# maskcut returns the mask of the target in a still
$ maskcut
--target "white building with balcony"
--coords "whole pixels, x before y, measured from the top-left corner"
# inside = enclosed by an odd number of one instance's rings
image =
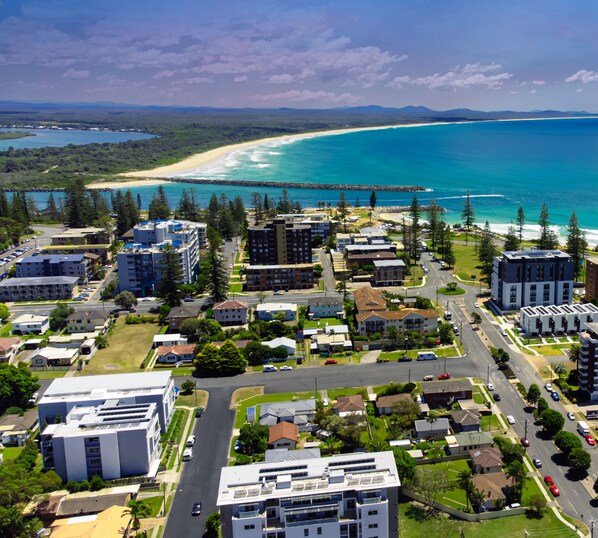
[[[398,534],[398,491],[400,482],[392,451],[338,455],[331,457],[257,464],[222,468],[217,503],[220,508],[223,538],[395,538]]]
[[[564,334],[576,334],[584,329],[586,323],[598,322],[598,307],[591,303],[583,304],[576,303],[568,305],[562,305],[540,306],[533,307],[529,306],[521,308],[519,318],[519,325],[525,331],[528,336],[553,334],[557,335]]]

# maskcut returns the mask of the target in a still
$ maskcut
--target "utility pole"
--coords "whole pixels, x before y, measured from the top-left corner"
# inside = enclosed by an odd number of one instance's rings
[[[444,373],[447,373],[446,364],[446,356],[444,359]]]
[[[486,382],[487,386],[489,383],[490,367],[491,366],[487,365],[487,384]]]
[[[409,369],[408,372],[408,382],[411,382],[411,369]]]
[[[195,379],[194,395],[195,393],[195,406],[197,409],[198,404],[197,397],[197,382]]]
[[[318,392],[317,377],[313,378],[315,379],[315,396],[317,402],[318,396]]]
[[[527,421],[527,418],[524,422],[524,438],[527,439],[528,419]],[[525,446],[524,448],[525,452],[527,450]]]

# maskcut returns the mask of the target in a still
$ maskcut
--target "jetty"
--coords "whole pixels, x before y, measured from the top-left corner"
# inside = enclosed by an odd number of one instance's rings
[[[159,178],[163,180],[176,183],[188,183],[202,185],[214,185],[248,187],[255,187],[262,188],[267,187],[289,189],[330,190],[349,191],[365,191],[388,192],[424,192],[429,190],[423,186],[411,185],[387,185],[365,184],[341,184],[319,183],[276,181],[250,180],[216,179],[210,178]]]

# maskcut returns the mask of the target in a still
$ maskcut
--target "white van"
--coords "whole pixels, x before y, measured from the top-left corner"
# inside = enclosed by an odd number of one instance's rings
[[[417,361],[431,360],[435,360],[439,357],[433,352],[418,352],[417,357]]]
[[[580,434],[585,437],[585,436],[590,435],[590,430],[586,422],[580,420],[577,424],[577,429]]]
[[[191,448],[188,448],[184,450],[182,460],[183,462],[187,462],[191,460],[193,455],[193,452]]]
[[[452,315],[450,311],[446,310],[444,312],[444,317],[446,321],[448,321],[452,319]]]
[[[193,447],[195,442],[195,437],[194,435],[190,435],[187,440],[186,443],[186,447]]]

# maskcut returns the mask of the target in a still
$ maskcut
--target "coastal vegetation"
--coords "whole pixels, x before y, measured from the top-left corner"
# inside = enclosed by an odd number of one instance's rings
[[[6,131],[4,132],[0,132],[0,140],[4,140],[17,139],[33,136],[37,136],[34,133],[22,131]]]

